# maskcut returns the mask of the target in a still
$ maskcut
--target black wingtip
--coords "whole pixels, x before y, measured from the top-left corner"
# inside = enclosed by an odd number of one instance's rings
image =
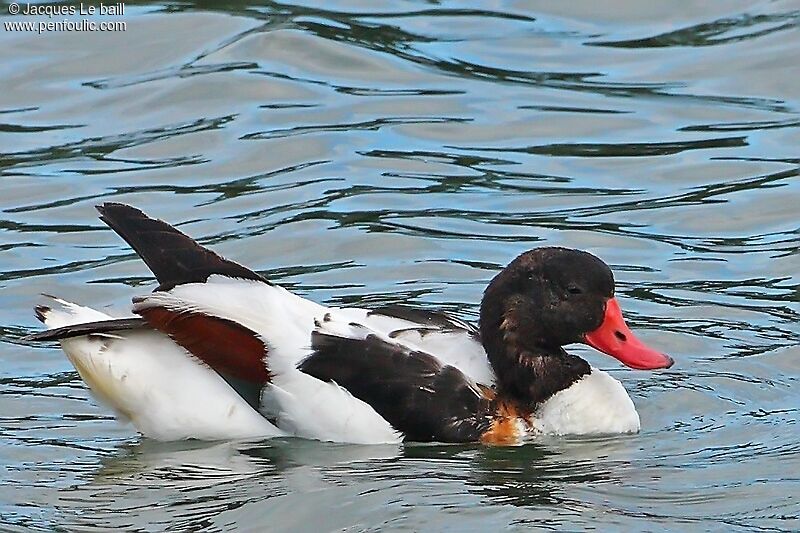
[[[35,316],[40,322],[45,323],[46,315],[52,310],[51,307],[43,305],[39,305],[34,308]]]
[[[86,323],[74,324],[46,330],[28,335],[19,340],[30,343],[48,341],[58,341],[81,336],[92,335],[106,333],[112,333],[121,331],[148,328],[146,323],[141,317],[132,317],[134,318],[112,319]]]

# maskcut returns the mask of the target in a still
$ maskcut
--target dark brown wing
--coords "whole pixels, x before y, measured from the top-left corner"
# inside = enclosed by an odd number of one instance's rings
[[[495,409],[491,400],[457,368],[442,364],[438,359],[424,352],[410,350],[403,345],[387,342],[372,334],[362,338],[348,338],[315,331],[312,335],[313,353],[299,364],[300,370],[320,380],[335,382],[372,407],[409,441],[476,442],[491,426]]]
[[[241,397],[257,411],[259,411],[261,392],[266,384],[271,378],[266,359],[268,351],[265,341],[253,331],[233,321],[197,312],[180,312],[162,307],[148,307],[137,311],[149,326],[170,336],[174,342],[181,346],[220,375]]]
[[[263,339],[251,330],[233,321],[197,312],[185,311],[181,312],[161,307],[147,307],[135,311],[142,316],[149,326],[168,335],[177,343],[220,374],[238,379],[255,383],[262,386],[271,379],[266,365],[267,346]]]

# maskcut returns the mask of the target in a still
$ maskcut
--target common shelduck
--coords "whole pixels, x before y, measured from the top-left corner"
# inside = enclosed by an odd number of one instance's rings
[[[132,423],[145,436],[161,440],[255,438],[289,436],[349,443],[390,443],[402,441],[473,442],[514,445],[539,434],[610,434],[638,432],[641,423],[633,403],[619,381],[562,348],[569,343],[585,343],[635,369],[669,368],[674,360],[637,340],[624,321],[614,293],[613,273],[604,262],[587,252],[547,246],[522,253],[490,281],[481,301],[479,326],[437,312],[400,307],[370,309],[327,307],[290,293],[255,272],[213,253],[170,225],[126,204],[106,203],[98,207],[100,218],[133,247],[160,282],[154,292],[133,298],[132,317],[120,318],[55,298],[58,308],[38,306],[35,314],[50,329],[27,337],[31,341],[56,340],[94,395]]]

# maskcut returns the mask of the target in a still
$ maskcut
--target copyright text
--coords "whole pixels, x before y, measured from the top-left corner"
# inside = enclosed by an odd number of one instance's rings
[[[52,18],[58,16],[91,15],[102,15],[119,16],[124,15],[125,8],[124,3],[89,5],[80,2],[77,6],[60,4],[56,5],[34,4],[20,4],[13,1],[8,7],[8,12],[13,15],[36,16],[46,16]]]
[[[82,3],[75,5],[68,5],[60,4],[54,5],[36,4],[11,2],[7,8],[9,14],[14,15],[40,17],[47,17],[48,20],[4,20],[4,27],[6,31],[15,32],[34,32],[41,34],[48,32],[70,32],[74,31],[83,32],[112,32],[127,31],[127,22],[118,20],[95,20],[99,17],[120,16],[125,15],[125,4],[121,3],[91,5]],[[56,17],[75,17],[73,16],[93,17],[89,18],[52,20]]]

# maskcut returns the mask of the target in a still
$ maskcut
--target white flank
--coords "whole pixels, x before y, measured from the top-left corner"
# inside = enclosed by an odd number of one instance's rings
[[[311,353],[311,333],[315,326],[315,318],[320,322],[327,312],[338,312],[292,294],[281,287],[254,281],[211,276],[206,283],[181,285],[168,292],[148,295],[135,305],[134,310],[161,305],[172,310],[199,312],[237,322],[259,335],[267,345],[266,365],[272,376],[272,383],[266,386],[262,394],[262,414],[276,421],[277,425],[289,435],[328,441],[368,444],[397,443],[403,438],[370,406],[334,383],[321,381],[297,370],[297,364]]]
[[[634,405],[621,383],[603,371],[592,368],[591,372],[568,388],[560,391],[547,400],[537,409],[532,421],[535,431],[547,434],[566,435],[610,434],[629,433],[639,432],[640,420]]]
[[[206,440],[271,437],[284,434],[255,411],[214,372],[164,335],[154,331],[134,330],[108,334],[83,336],[64,340],[61,344],[66,355],[95,396],[133,424],[143,435],[160,440],[175,440],[194,438]],[[65,308],[45,312],[45,324],[50,328],[112,318],[98,311],[59,300]]]
[[[373,444],[398,443],[402,441],[402,436],[368,404],[352,396],[348,391],[332,382],[325,382],[296,370],[290,373],[275,376],[274,384],[267,386],[262,394],[263,410],[267,415],[276,417],[276,423],[288,433],[300,437],[325,441],[359,444]]]

